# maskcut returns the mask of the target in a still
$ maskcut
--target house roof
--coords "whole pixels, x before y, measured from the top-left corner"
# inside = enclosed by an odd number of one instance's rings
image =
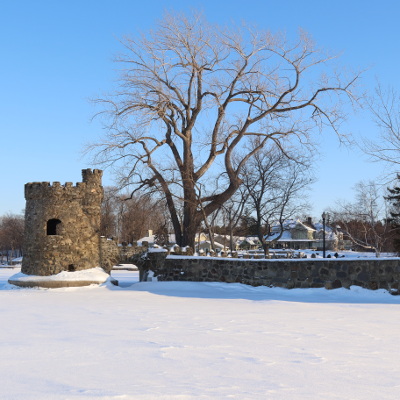
[[[222,249],[226,247],[225,246],[221,244],[216,241],[214,241],[214,247]],[[200,244],[200,245],[204,244],[209,245],[211,246],[211,242],[207,240],[203,241],[202,240],[199,244],[197,241],[196,246]]]
[[[277,239],[281,231],[280,225],[273,226],[271,230],[271,234],[265,237],[265,241],[271,241],[276,240],[279,242],[311,242],[320,240],[320,238],[312,239],[292,239],[292,231],[295,229],[303,229],[309,231],[316,232],[318,236],[323,231],[323,227],[322,223],[314,223],[312,228],[308,223],[304,223],[299,220],[288,220],[283,223],[283,232],[280,238]],[[336,235],[333,229],[329,226],[325,226],[326,240],[332,240],[336,239]]]

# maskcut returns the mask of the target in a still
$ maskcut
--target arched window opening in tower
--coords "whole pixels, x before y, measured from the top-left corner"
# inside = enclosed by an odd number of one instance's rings
[[[61,223],[62,222],[58,219],[51,219],[47,221],[47,235],[60,235]]]

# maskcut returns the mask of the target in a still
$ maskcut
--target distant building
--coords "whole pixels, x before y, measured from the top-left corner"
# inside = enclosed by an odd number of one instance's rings
[[[257,236],[247,236],[247,237],[239,239],[238,248],[241,250],[255,250],[259,249],[262,244],[258,238]]]
[[[145,236],[139,239],[137,242],[138,245],[142,245],[142,243],[147,242],[149,247],[154,247],[156,244],[157,235],[152,231],[154,230],[149,229],[147,233],[147,236]],[[168,234],[168,243],[169,245],[173,245],[176,244],[175,235],[173,234]]]
[[[322,223],[317,223],[313,224],[311,218],[308,218],[307,221],[293,220],[288,220],[283,223],[283,231],[280,225],[276,225],[272,227],[270,235],[266,236],[265,240],[270,244],[270,248],[299,249],[308,249],[323,250],[323,240],[324,232]],[[335,251],[341,248],[343,241],[343,235],[340,231],[329,226],[325,226],[325,249]]]

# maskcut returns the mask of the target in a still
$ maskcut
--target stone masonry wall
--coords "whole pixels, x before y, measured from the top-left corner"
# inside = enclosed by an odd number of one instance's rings
[[[101,261],[100,266],[109,274],[112,268],[112,267],[120,263],[131,263],[135,264],[134,260],[134,256],[140,256],[148,250],[148,246],[139,246],[135,243],[130,245],[118,245],[117,241],[112,240],[102,237],[101,240]]]
[[[100,257],[101,261],[100,262],[100,266],[109,274],[113,266],[119,264],[120,260],[120,249],[116,241],[108,239],[104,237],[101,237],[101,242],[100,251],[101,249]]]
[[[82,171],[83,182],[79,182],[74,187],[70,181],[63,185],[55,181],[51,186],[49,182],[29,183],[25,185],[26,210],[25,215],[25,232],[24,255],[22,266],[22,272],[29,275],[49,275],[56,274],[62,271],[76,271],[95,267],[100,265],[100,239],[99,235],[102,197],[104,192],[101,183],[102,171],[86,169]]]
[[[348,288],[352,285],[356,285],[366,288],[373,289],[384,288],[396,295],[400,287],[400,259],[347,259],[343,258],[337,259],[261,260],[248,260],[228,258],[190,257],[171,256],[160,258],[160,254],[153,255],[149,253],[150,263],[145,267],[152,270],[160,281],[196,281],[219,282],[237,282],[255,286],[266,285],[264,286],[291,288],[315,288],[324,287],[328,289],[343,287]]]

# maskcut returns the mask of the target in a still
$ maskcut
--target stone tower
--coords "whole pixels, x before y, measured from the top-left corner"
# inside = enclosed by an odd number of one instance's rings
[[[57,274],[63,271],[77,271],[100,266],[100,232],[101,204],[103,196],[103,190],[101,182],[102,170],[83,169],[82,174],[83,182],[78,182],[74,187],[70,181],[62,185],[58,182],[54,182],[29,183],[25,185],[26,210],[25,215],[25,233],[24,254],[21,272],[27,275],[39,275],[44,276]]]

